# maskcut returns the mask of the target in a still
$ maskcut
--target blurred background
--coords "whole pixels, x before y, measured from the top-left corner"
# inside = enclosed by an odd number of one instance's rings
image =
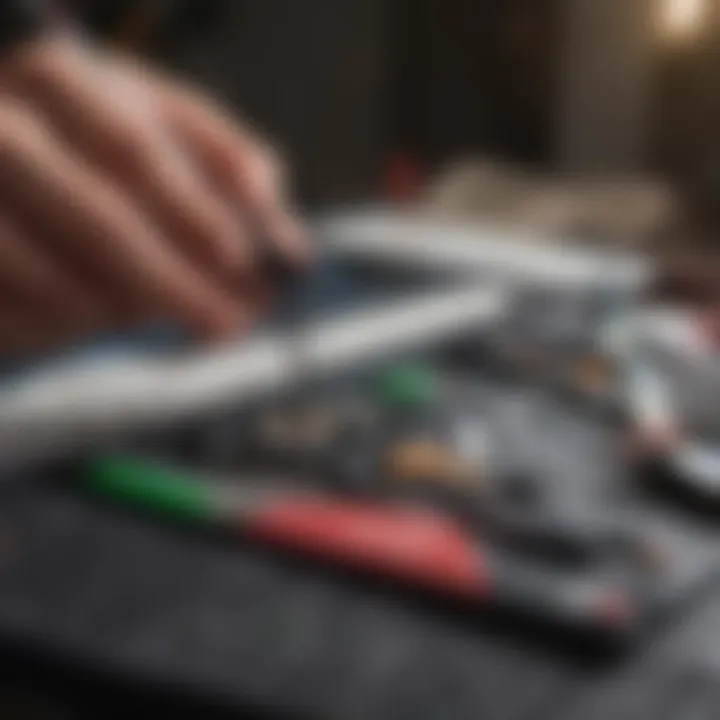
[[[297,201],[308,211],[393,208],[421,219],[408,227],[423,227],[423,217],[446,220],[494,232],[460,233],[461,242],[517,242],[510,255],[534,266],[531,272],[515,270],[516,292],[532,276],[529,293],[519,292],[483,339],[477,333],[453,349],[464,355],[467,368],[456,359],[441,368],[395,367],[376,395],[346,385],[361,412],[369,396],[370,426],[376,423],[384,436],[405,424],[414,411],[424,424],[428,408],[439,419],[437,435],[411,446],[407,483],[414,501],[413,472],[424,499],[449,495],[465,481],[465,458],[445,439],[456,432],[447,422],[472,419],[475,412],[482,423],[468,426],[481,490],[476,496],[492,510],[493,492],[504,502],[516,503],[538,526],[528,526],[528,557],[535,551],[535,527],[540,537],[561,538],[555,546],[587,548],[590,584],[558,593],[550,568],[567,562],[543,557],[537,563],[539,584],[498,593],[500,605],[517,592],[531,615],[536,606],[560,626],[570,617],[571,635],[584,619],[575,601],[603,626],[618,619],[621,635],[630,629],[645,611],[645,594],[636,609],[636,547],[622,540],[633,594],[605,594],[606,575],[599,573],[594,554],[619,546],[585,524],[555,513],[555,497],[598,510],[602,520],[622,519],[619,507],[636,512],[627,518],[647,518],[651,534],[642,525],[642,562],[649,565],[664,598],[716,585],[717,527],[645,494],[640,463],[661,459],[678,475],[691,477],[686,489],[704,512],[718,511],[720,407],[718,352],[693,354],[709,334],[715,351],[720,343],[720,0],[72,0],[96,34],[115,45],[169,69],[222,99],[259,133],[273,141],[290,169]],[[528,705],[512,717],[548,716],[569,699],[573,705],[597,675],[580,677],[573,663],[559,663],[553,655],[504,643],[492,633],[468,632],[469,624],[435,621],[424,627],[423,614],[391,601],[384,616],[384,599],[351,583],[336,602],[322,587],[317,598],[294,570],[286,577],[248,552],[196,542],[105,512],[59,487],[58,501],[51,481],[0,504],[0,549],[13,558],[14,531],[31,549],[22,555],[15,577],[20,593],[1,586],[0,635],[9,606],[20,618],[33,617],[21,591],[28,584],[30,596],[41,598],[40,626],[101,645],[130,666],[137,656],[151,659],[132,668],[140,674],[167,661],[194,682],[170,684],[168,695],[180,688],[178,704],[185,703],[184,690],[193,691],[208,677],[211,689],[223,688],[224,678],[239,695],[284,665],[304,666],[287,680],[315,690],[305,674],[304,642],[311,646],[309,667],[317,669],[315,686],[338,700],[357,660],[358,678],[378,683],[346,696],[354,699],[386,687],[389,711],[376,717],[511,717],[498,703],[496,713],[473,708],[489,708],[487,697],[517,698]],[[347,411],[333,383],[324,402],[311,386],[306,407],[292,394],[278,403],[268,389],[267,408],[254,407],[249,415],[220,413],[195,427],[149,435],[139,451],[156,442],[172,463],[188,463],[192,475],[221,467],[234,473],[259,449],[285,459],[281,476],[288,469],[304,478],[315,456],[314,471],[341,497],[361,497],[368,487],[377,495],[386,445],[378,444],[374,426],[366,436],[334,434]],[[62,415],[62,432],[93,435],[95,412],[120,423],[126,408],[141,407],[141,421],[154,402],[172,412],[241,379],[232,350],[195,366],[184,355],[165,374],[162,365],[104,384],[91,359],[123,356],[127,338],[99,343],[100,354],[91,355],[86,392],[85,375],[59,374],[60,380],[16,396],[30,419],[42,414],[40,426],[55,431],[52,420]],[[710,310],[683,325],[645,312],[645,300],[611,276],[610,269],[640,254],[686,253],[698,266],[679,267],[681,282],[660,272],[649,298],[664,294],[700,299]],[[676,714],[665,714],[663,688],[674,686],[664,675],[657,681],[642,671],[637,692],[647,692],[655,710],[642,718],[720,717],[716,597],[706,638],[705,625],[686,623],[703,647],[687,661],[688,674],[705,662],[706,647],[712,648],[708,687],[712,689],[713,710],[687,710],[678,704]],[[288,337],[279,366],[300,378],[314,356],[303,332],[316,309],[297,292],[279,309],[277,329]],[[361,283],[360,265],[344,279],[330,264],[309,283],[320,320],[326,305],[334,311],[354,294],[381,298],[385,287],[379,282]],[[131,712],[109,714],[105,687],[88,700],[88,715],[60,715],[33,709],[38,686],[22,677],[20,711],[7,710],[6,683],[0,673],[0,718],[127,717]],[[188,485],[186,476],[161,476],[129,465],[150,510],[153,499],[180,505],[202,486],[198,507],[206,508],[205,485]],[[704,432],[687,422],[703,443],[675,466],[675,449],[685,450],[684,429],[665,397],[687,396],[687,417],[697,412]],[[283,439],[308,425],[323,428],[323,411],[331,420],[314,457]],[[459,401],[464,383],[456,395],[443,395],[446,381],[467,372],[482,392],[475,407]],[[621,309],[629,318],[619,334],[640,337],[643,355],[623,340],[608,344],[603,330]],[[562,257],[580,277],[593,277],[587,288],[547,280]],[[229,518],[229,481],[209,500],[215,515],[206,520],[220,528]],[[467,698],[469,712],[421,714],[425,703]],[[74,693],[71,660],[67,677],[52,667],[51,693],[64,698]],[[395,674],[365,672],[365,656],[356,647],[397,664]],[[630,432],[608,433],[616,405],[629,415]],[[505,477],[494,467],[494,447],[506,448],[513,461]],[[563,244],[629,250],[633,253],[566,253]],[[413,704],[406,714],[392,711],[394,682]],[[312,652],[329,638],[328,667],[312,664]],[[8,436],[17,451],[22,430],[32,426],[12,419]],[[145,348],[167,339],[153,327],[138,343]],[[635,692],[634,679],[624,672],[639,666],[634,661],[621,669],[623,686]],[[428,476],[445,484],[438,495],[421,486]],[[445,232],[437,233],[443,256],[454,256]],[[596,717],[595,703],[564,718]],[[620,717],[611,702],[598,703],[603,717]],[[472,541],[492,539],[481,519]],[[23,668],[14,658],[4,663],[0,641],[0,670]],[[560,252],[543,253],[529,243],[561,245]],[[545,404],[545,389],[563,397],[562,404]],[[672,546],[655,545],[655,524]],[[123,704],[144,701],[121,688]],[[4,399],[0,419],[10,417],[14,406]],[[672,668],[678,677],[685,673],[685,656]],[[406,673],[399,659],[421,660]],[[644,356],[668,360],[657,370]],[[430,318],[431,330],[451,322]],[[300,526],[295,537],[317,537]],[[267,447],[257,441],[268,426]],[[413,320],[425,312],[412,304]],[[377,318],[384,319],[385,305],[378,304]],[[31,696],[32,710],[25,711],[25,695]],[[34,451],[41,435],[30,437]],[[423,282],[417,291],[432,295]]]
[[[679,237],[708,239],[717,227],[720,195],[720,97],[715,80],[720,70],[720,3],[716,0],[317,0],[109,0],[82,0],[97,30],[188,75],[219,94],[278,143],[293,168],[298,196],[309,206],[377,201],[418,202],[425,211],[471,217],[481,222],[523,224],[549,235],[573,235],[577,240],[645,244]]]

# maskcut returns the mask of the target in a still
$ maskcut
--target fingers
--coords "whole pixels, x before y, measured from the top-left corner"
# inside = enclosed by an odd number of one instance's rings
[[[211,191],[209,187],[195,171],[182,153],[172,146],[161,132],[157,132],[154,140],[148,135],[144,140],[138,137],[138,142],[146,142],[148,149],[144,161],[153,164],[144,170],[140,162],[127,177],[128,185],[144,189],[145,200],[143,204],[160,229],[190,257],[214,272],[229,275],[234,272],[247,275],[252,269],[252,256],[239,221]]]
[[[15,74],[15,85],[23,96],[40,108],[72,147],[103,173],[122,185],[142,207],[161,232],[195,261],[217,272],[226,269],[247,270],[252,258],[243,239],[239,222],[231,211],[213,192],[166,129],[163,119],[156,113],[153,100],[146,85],[106,64],[101,56],[91,63],[77,47],[60,45],[51,53],[38,53],[27,58]]]
[[[186,321],[188,325],[199,333],[213,337],[224,336],[233,331],[240,317],[235,302],[217,288],[184,257],[176,252],[141,214],[126,194],[67,152],[30,113],[6,105],[0,111],[0,153],[4,166],[0,179],[0,192],[32,227],[34,233],[63,244],[61,251],[71,258],[79,258],[94,276],[106,284],[108,292],[134,298],[149,312],[159,311]]]
[[[203,164],[223,192],[253,216],[262,231],[286,257],[301,263],[307,260],[308,250],[299,223],[285,207],[281,164],[273,152],[256,141],[224,115],[222,111],[200,96],[166,83],[156,82],[155,87],[169,122],[189,149]]]
[[[250,235],[266,235],[285,256],[299,262],[306,253],[296,223],[283,208],[279,164],[216,109],[191,94],[141,74],[118,61],[86,51],[77,44],[62,40],[39,43],[0,66],[0,83],[20,104],[0,103],[0,207],[12,207],[26,238],[14,227],[7,228],[0,249],[9,259],[5,270],[0,269],[0,287],[4,279],[23,303],[39,303],[41,286],[49,287],[54,300],[37,310],[67,319],[69,333],[81,316],[80,308],[98,310],[104,324],[167,316],[178,318],[202,336],[223,337],[248,324],[252,313],[269,298],[268,288],[256,266]],[[9,329],[15,320],[4,320]]]

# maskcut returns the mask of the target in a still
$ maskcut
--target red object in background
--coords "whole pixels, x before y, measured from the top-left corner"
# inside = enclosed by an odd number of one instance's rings
[[[392,202],[398,204],[405,204],[418,199],[424,186],[424,178],[420,165],[416,159],[405,153],[396,153],[390,157],[386,166],[384,180],[386,197]]]
[[[486,572],[475,538],[463,531],[454,523],[432,513],[414,510],[376,507],[329,500],[292,500],[273,502],[249,519],[248,529],[251,536],[259,540],[290,548],[313,557],[334,561],[357,570],[378,574],[471,599],[485,597],[488,590]]]

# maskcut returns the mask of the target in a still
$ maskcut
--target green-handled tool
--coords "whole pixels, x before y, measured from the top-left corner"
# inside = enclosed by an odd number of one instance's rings
[[[218,527],[298,553],[331,561],[366,572],[383,575],[461,596],[481,598],[486,593],[485,570],[476,539],[453,522],[429,511],[372,503],[349,502],[299,488],[278,490],[274,485],[230,486],[192,476],[143,459],[121,455],[97,457],[87,461],[82,471],[83,484],[88,489],[110,500],[160,514],[173,520]]]
[[[431,510],[335,498],[299,487],[264,485],[223,484],[137,457],[122,455],[108,455],[87,460],[82,470],[84,487],[110,500],[156,513],[180,522],[217,527],[284,550],[405,583],[486,607],[490,604],[511,607],[552,622],[565,622],[594,631],[625,633],[636,621],[634,598],[621,587],[580,583],[560,584],[497,557],[474,534],[458,523]]]

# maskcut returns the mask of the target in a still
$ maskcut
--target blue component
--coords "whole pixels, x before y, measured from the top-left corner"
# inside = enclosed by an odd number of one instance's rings
[[[157,356],[178,351],[188,346],[189,336],[179,327],[170,323],[156,323],[125,332],[101,334],[85,342],[48,355],[20,361],[0,358],[0,383],[22,380],[61,366],[100,363],[110,358]],[[326,259],[319,263],[316,268],[281,294],[273,311],[265,324],[265,328],[281,330],[296,320],[337,312],[338,308],[355,306],[374,292],[363,292],[363,283],[354,278],[352,273],[336,260]]]
[[[407,269],[382,267],[375,263],[354,259],[341,258],[331,254],[318,261],[312,270],[291,283],[289,287],[282,288],[273,311],[263,324],[263,330],[290,331],[305,324],[308,320],[319,321],[365,307],[378,307],[390,300],[440,284],[438,278]],[[188,335],[175,325],[168,323],[156,323],[122,333],[101,334],[85,343],[45,356],[19,362],[0,359],[0,383],[27,379],[36,373],[43,373],[66,365],[95,364],[125,356],[130,358],[157,357],[189,347]]]
[[[21,360],[0,359],[0,382],[21,379],[61,366],[102,362],[111,357],[128,356],[139,357],[164,353],[179,349],[187,344],[187,337],[180,328],[167,324],[156,324],[121,333],[113,333],[101,334],[81,344],[66,348],[56,353],[36,358]]]

